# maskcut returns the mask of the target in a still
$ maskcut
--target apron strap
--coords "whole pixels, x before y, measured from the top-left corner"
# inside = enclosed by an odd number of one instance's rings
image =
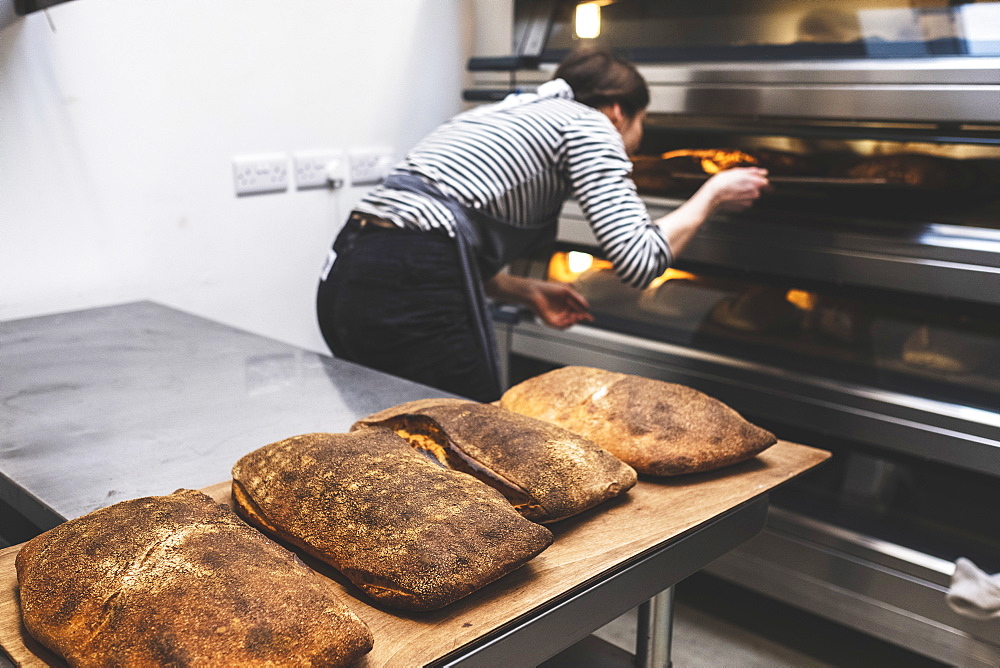
[[[445,195],[436,187],[413,175],[392,174],[382,183],[385,187],[424,194],[440,201],[451,210],[456,220],[455,234],[458,259],[463,279],[463,286],[470,308],[474,330],[492,376],[491,381],[499,395],[503,390],[501,383],[502,374],[499,365],[499,354],[478,259],[479,239],[466,207]]]

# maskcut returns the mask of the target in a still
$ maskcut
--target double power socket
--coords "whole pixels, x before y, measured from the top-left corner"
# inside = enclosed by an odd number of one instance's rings
[[[377,147],[352,149],[346,152],[338,149],[298,151],[291,156],[291,169],[289,169],[289,155],[281,153],[238,156],[233,159],[233,170],[236,195],[247,195],[286,192],[290,185],[290,177],[294,176],[295,189],[300,190],[377,184],[387,176],[393,165],[392,149]]]

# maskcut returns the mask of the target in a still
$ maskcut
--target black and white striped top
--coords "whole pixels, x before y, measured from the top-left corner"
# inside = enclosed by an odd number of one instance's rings
[[[621,136],[604,113],[574,101],[570,87],[559,79],[540,85],[537,94],[513,95],[501,102],[461,113],[422,140],[395,168],[394,172],[414,174],[430,181],[451,198],[522,228],[554,225],[563,202],[570,194],[577,199],[600,245],[623,282],[642,288],[668,268],[672,258],[667,242],[651,219],[630,178],[632,166],[627,156]],[[418,229],[441,229],[454,236],[454,216],[443,204],[423,195],[379,186],[361,200],[355,209],[393,221],[397,225]]]

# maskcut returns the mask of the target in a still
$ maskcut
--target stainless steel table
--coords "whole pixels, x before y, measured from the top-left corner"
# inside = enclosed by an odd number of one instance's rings
[[[448,394],[375,371],[235,329],[150,302],[141,302],[2,323],[0,331],[0,425],[0,498],[41,530],[120,500],[190,488],[216,487],[229,480],[231,464],[248,451],[291,435],[316,431],[345,431],[358,418],[400,402]],[[827,454],[783,441],[764,458],[730,474],[711,475],[681,483],[646,481],[613,507],[556,525],[557,543],[536,559],[540,572],[514,574],[452,606],[435,619],[436,635],[428,633],[427,623],[369,609],[368,623],[378,625],[399,647],[385,646],[387,652],[413,653],[422,637],[425,662],[437,665],[532,665],[565,649],[619,615],[647,600],[650,637],[638,650],[650,666],[669,664],[669,587],[763,529],[769,489],[820,462]],[[24,650],[24,638],[18,636],[12,564],[17,547],[0,551],[0,623],[5,649]],[[632,520],[636,536],[660,523],[664,524],[631,548],[615,522]],[[485,631],[470,631],[467,614],[483,621]],[[377,665],[378,646],[365,665]],[[678,518],[662,512],[681,508]]]

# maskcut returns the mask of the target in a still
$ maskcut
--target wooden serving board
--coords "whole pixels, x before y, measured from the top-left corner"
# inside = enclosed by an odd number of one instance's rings
[[[555,534],[555,543],[525,566],[465,598],[438,611],[422,613],[393,612],[367,604],[362,594],[337,574],[319,564],[316,569],[330,576],[347,604],[370,626],[375,638],[374,650],[357,664],[362,667],[423,665],[463,646],[629,560],[762,494],[826,460],[831,453],[801,445],[780,441],[752,460],[714,472],[661,479],[644,478],[627,494],[570,519],[549,526]],[[62,666],[66,665],[38,644],[25,631],[20,621],[15,565],[19,545],[0,551],[0,647],[20,666]],[[231,486],[229,481],[202,490],[220,502],[229,503]]]

